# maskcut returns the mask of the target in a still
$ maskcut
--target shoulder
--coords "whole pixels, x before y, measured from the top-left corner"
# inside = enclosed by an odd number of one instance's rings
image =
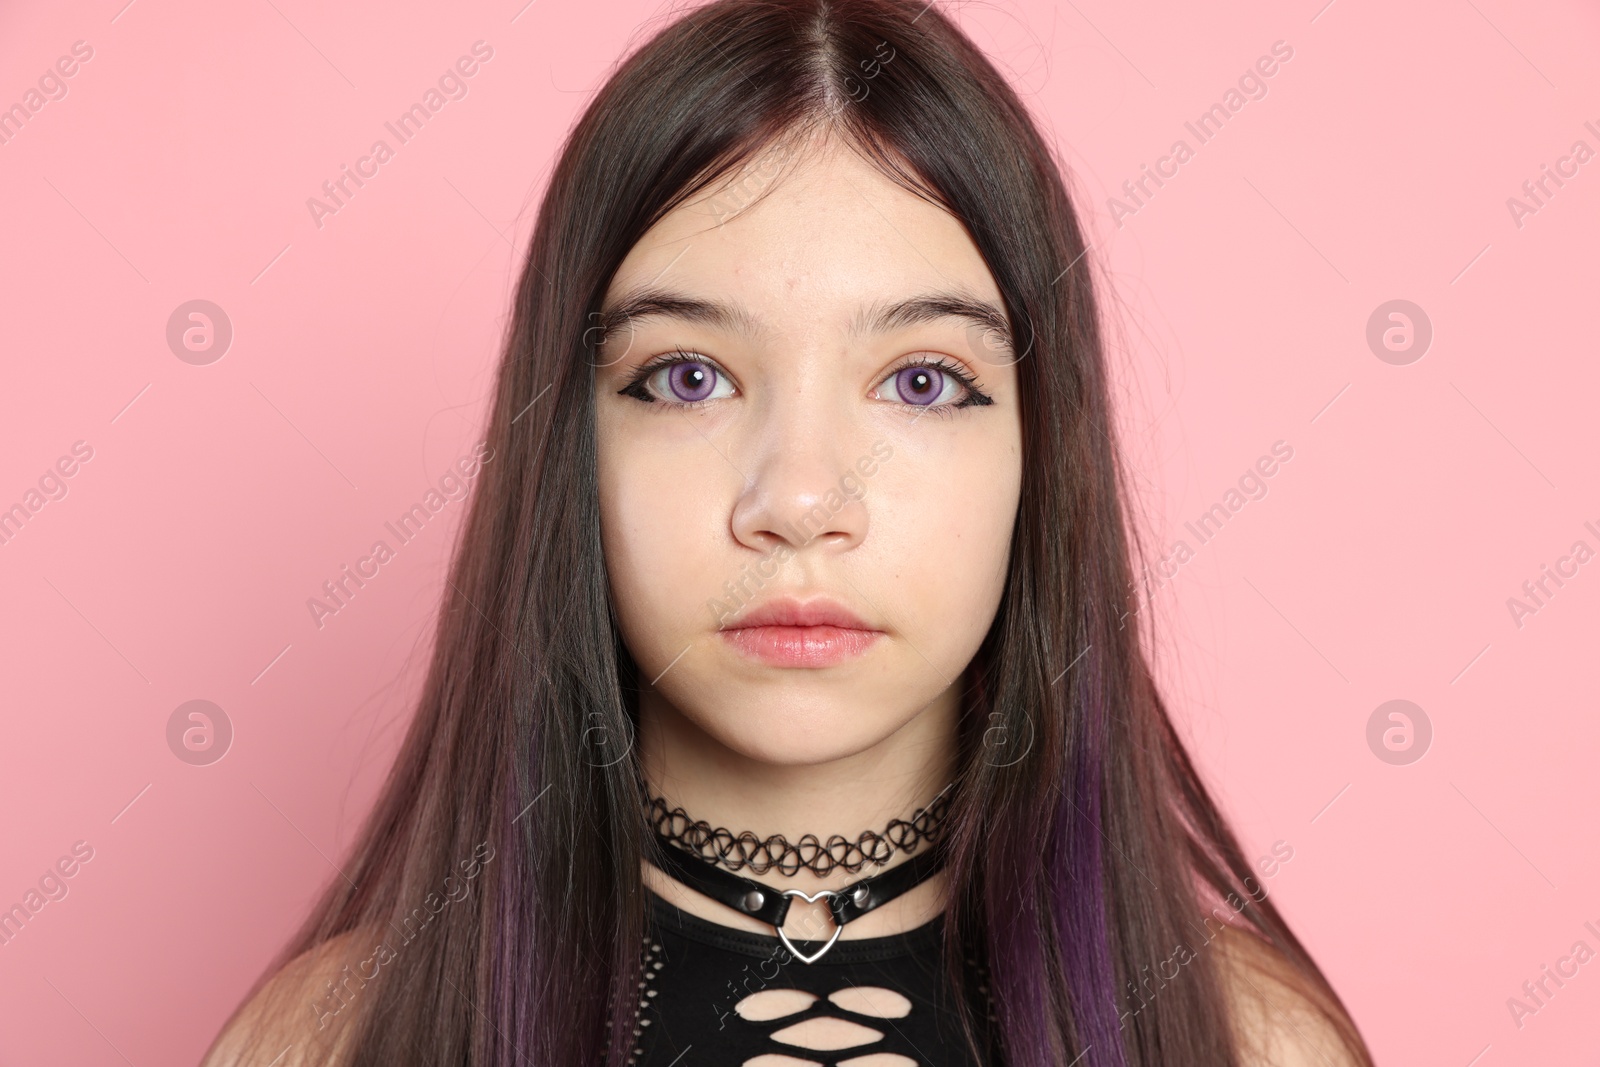
[[[1334,1018],[1349,1021],[1339,1004],[1325,1004],[1321,995],[1308,991],[1297,972],[1276,948],[1260,936],[1240,928],[1226,927],[1217,939],[1219,967],[1241,1053],[1241,1063],[1248,1067],[1367,1067],[1366,1062],[1349,1050]]]
[[[226,1021],[199,1067],[308,1067],[312,1065],[337,1065],[346,1054],[349,1036],[354,1032],[359,998],[340,999],[338,989],[352,986],[346,968],[354,968],[371,953],[372,936],[363,937],[359,930],[333,937],[302,954],[280,969]]]

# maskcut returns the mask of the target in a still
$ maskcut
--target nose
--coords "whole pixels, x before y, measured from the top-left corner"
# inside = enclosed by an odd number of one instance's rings
[[[783,411],[770,410],[751,432],[754,438],[743,453],[754,458],[753,466],[746,469],[747,481],[735,505],[732,517],[732,533],[742,545],[768,553],[784,543],[797,552],[807,548],[826,553],[846,552],[866,538],[869,512],[864,502],[867,483],[857,465],[863,456],[871,460],[869,447],[857,444],[858,434],[851,432],[842,416],[822,411],[815,405],[794,404]]]

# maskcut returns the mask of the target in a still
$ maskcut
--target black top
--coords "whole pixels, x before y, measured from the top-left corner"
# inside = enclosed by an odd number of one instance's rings
[[[643,946],[644,971],[635,1023],[634,1067],[741,1067],[757,1057],[771,1056],[752,1065],[850,1067],[855,1059],[875,1054],[871,1067],[975,1067],[944,984],[940,958],[944,926],[942,916],[903,934],[839,941],[812,965],[796,959],[775,936],[734,929],[685,912],[647,888],[651,932]],[[963,958],[973,994],[981,1048],[993,1018],[986,968],[970,954]],[[851,1028],[830,1036],[817,1031],[845,1028],[836,1023],[807,1023],[817,1019],[845,1020]],[[796,949],[810,956],[825,943],[796,940]]]

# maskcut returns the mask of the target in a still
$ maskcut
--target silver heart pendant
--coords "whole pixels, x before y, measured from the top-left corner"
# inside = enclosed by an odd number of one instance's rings
[[[778,937],[789,952],[806,964],[810,964],[815,962],[823,956],[833,945],[839,937],[842,928],[836,928],[832,936],[822,948],[809,957],[800,952],[790,940],[782,928],[777,928]]]
[[[836,925],[832,937],[819,950],[809,957],[799,951],[781,927],[775,927],[778,937],[787,950],[796,958],[807,964],[814,963],[824,955],[839,938],[842,928]],[[814,903],[826,897],[835,898],[839,895],[836,891],[822,890],[812,895],[796,889],[782,890],[784,896],[799,897],[810,903]]]

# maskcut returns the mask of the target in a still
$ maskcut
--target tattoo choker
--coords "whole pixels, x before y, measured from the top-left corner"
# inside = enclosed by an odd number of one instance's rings
[[[729,830],[690,818],[681,807],[670,808],[662,797],[653,797],[649,803],[647,815],[657,834],[704,861],[736,871],[746,868],[758,875],[774,869],[789,877],[803,867],[824,878],[839,867],[855,875],[868,863],[883,867],[898,849],[910,855],[925,841],[933,841],[948,811],[951,782],[926,807],[918,809],[909,821],[893,819],[881,834],[865,830],[854,843],[839,835],[831,835],[825,845],[814,834],[806,834],[794,845],[781,835],[771,835],[763,840],[748,830],[735,835]]]

